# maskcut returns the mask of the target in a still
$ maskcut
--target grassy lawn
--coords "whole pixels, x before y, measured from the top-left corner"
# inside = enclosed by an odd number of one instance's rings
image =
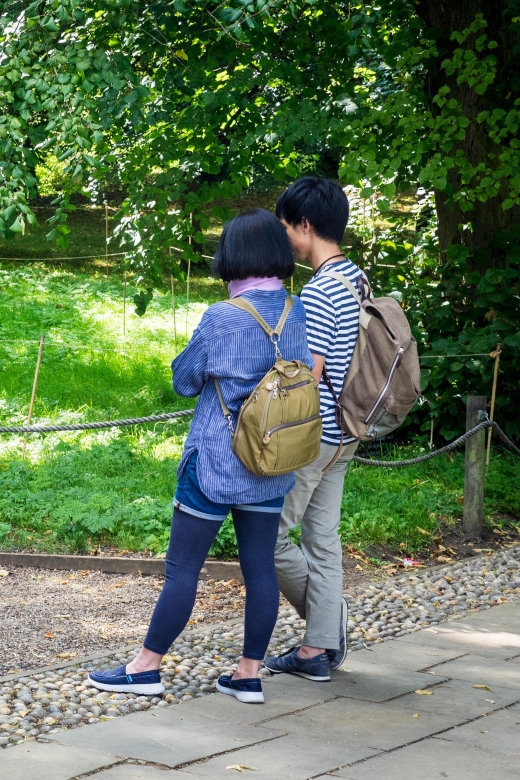
[[[32,422],[77,422],[144,415],[189,408],[194,401],[178,397],[171,388],[170,360],[181,350],[207,305],[226,296],[225,286],[218,281],[194,274],[188,308],[184,289],[176,289],[176,333],[175,342],[171,292],[167,286],[156,295],[143,319],[134,315],[132,302],[126,302],[126,338],[123,334],[123,285],[113,272],[107,281],[102,263],[77,268],[34,262],[0,262],[0,424],[22,424],[26,421],[40,334],[45,334],[46,341]],[[54,434],[29,437],[25,463],[21,463],[22,436],[0,435],[0,548],[45,551],[91,551],[96,545],[109,545],[120,550],[164,552],[167,543],[176,470],[189,424],[183,421],[98,432]],[[425,465],[398,471],[353,466],[346,481],[341,528],[343,544],[367,550],[389,549],[403,555],[431,548],[460,524],[462,513],[463,453],[450,458],[444,456]],[[520,522],[520,460],[498,453],[493,456],[486,483],[486,520],[489,526]],[[52,256],[52,246],[37,240],[37,232],[9,245],[10,256]],[[213,554],[230,557],[235,551],[232,529],[226,524],[214,546]],[[96,235],[87,243],[89,228],[85,223],[82,234],[71,243],[70,254],[100,251]],[[294,286],[298,290],[309,274],[299,269]],[[129,281],[128,298],[134,293]],[[6,256],[5,243],[0,254]]]

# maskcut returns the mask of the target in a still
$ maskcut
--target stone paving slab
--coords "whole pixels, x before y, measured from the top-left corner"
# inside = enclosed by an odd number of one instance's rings
[[[459,742],[510,755],[514,755],[520,758],[520,706],[513,707],[492,713],[486,717],[460,727],[442,735],[443,739],[455,742]]]
[[[331,702],[291,715],[281,717],[258,726],[258,730],[271,727],[291,734],[310,735],[324,742],[352,744],[361,744],[376,750],[389,750],[442,731],[462,721],[443,715],[425,713],[417,720],[411,711],[397,708],[390,705],[344,698],[338,698]]]
[[[283,674],[277,675],[273,684],[290,687],[298,691],[302,684],[331,688],[329,698],[334,695],[375,702],[382,702],[405,694],[411,691],[433,685],[443,681],[442,675],[434,676],[397,668],[393,666],[380,664],[371,664],[361,661],[357,661],[357,653],[349,657],[343,667],[332,674],[332,679],[330,683],[309,683],[297,677]]]
[[[0,780],[68,780],[78,775],[94,771],[118,762],[118,758],[105,750],[101,751],[79,747],[73,747],[56,744],[42,744],[33,741],[1,753],[0,761]]]
[[[213,718],[191,710],[190,706],[183,705],[152,712],[137,713],[108,722],[103,722],[78,730],[63,730],[47,738],[62,744],[79,746],[89,749],[105,749],[116,755],[158,763],[172,767],[204,758],[250,744],[280,736],[283,731],[277,727],[260,729],[236,722]]]
[[[466,680],[450,680],[431,689],[434,694],[428,696],[412,693],[391,702],[392,706],[420,713],[444,714],[460,721],[468,720],[520,701],[520,692],[516,689],[512,690],[504,687],[493,687],[491,692],[473,688],[471,682]]]
[[[353,654],[349,654],[343,666],[349,668],[352,660],[369,664],[383,664],[401,669],[419,672],[433,665],[457,658],[461,653],[458,648],[447,649],[434,647],[416,642],[407,643],[391,640],[374,646],[368,650],[360,650]]]
[[[520,775],[520,759],[516,756],[505,756],[497,751],[485,750],[436,738],[431,738],[384,755],[380,755],[354,766],[334,772],[331,776],[351,780],[405,780],[409,778],[416,780],[441,780],[445,778],[452,780],[517,780]]]
[[[309,734],[303,735],[299,734],[284,737],[280,739],[246,748],[235,753],[217,757],[206,762],[183,768],[182,772],[186,780],[193,780],[194,776],[214,780],[222,780],[240,775],[276,780],[303,780],[328,771],[336,767],[376,754],[374,750],[360,745],[359,743],[318,739]],[[227,769],[231,765],[243,765],[255,768],[250,771],[245,770],[241,773]]]
[[[277,677],[270,677],[262,680],[265,698],[265,704],[256,706],[240,703],[233,697],[215,693],[196,699],[189,703],[189,713],[201,713],[209,717],[237,722],[245,724],[253,724],[310,707],[335,698],[336,694],[332,685],[311,683],[301,680],[293,686],[279,685]]]
[[[446,662],[435,668],[436,674],[453,679],[466,680],[474,684],[485,684],[493,688],[493,686],[505,687],[518,690],[520,699],[520,667],[507,661],[496,659],[493,663],[479,655],[470,654],[456,660]]]
[[[426,645],[431,648],[450,650],[459,648],[461,653],[466,652],[504,659],[520,654],[520,602],[508,602],[474,614],[463,619],[444,623],[408,634],[393,641],[400,645],[415,644]]]
[[[432,648],[456,651],[460,655],[467,653],[479,654],[492,659],[499,658],[503,660],[520,653],[520,633],[513,631],[495,631],[483,626],[482,628],[467,625],[464,621],[451,622],[453,623],[439,624],[434,628],[430,628],[401,637],[393,641],[400,644],[419,644]]]

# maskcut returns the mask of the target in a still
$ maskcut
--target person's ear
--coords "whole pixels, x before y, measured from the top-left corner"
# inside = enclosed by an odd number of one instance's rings
[[[301,224],[303,232],[306,234],[310,231],[310,225],[307,219],[308,218],[302,217]]]

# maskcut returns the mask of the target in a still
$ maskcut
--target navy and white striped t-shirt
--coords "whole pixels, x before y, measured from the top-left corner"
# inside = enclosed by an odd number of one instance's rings
[[[346,287],[336,279],[323,275],[328,270],[333,270],[345,276],[353,283],[362,274],[361,270],[354,264],[348,259],[325,265],[322,270],[306,284],[300,295],[306,311],[307,333],[308,342],[311,352],[324,357],[326,369],[338,397],[358,339],[359,320],[359,305]],[[341,439],[341,432],[335,421],[335,404],[330,390],[322,379],[320,383],[320,408],[323,425],[322,442],[338,446]],[[351,437],[344,437],[344,444],[356,440]]]

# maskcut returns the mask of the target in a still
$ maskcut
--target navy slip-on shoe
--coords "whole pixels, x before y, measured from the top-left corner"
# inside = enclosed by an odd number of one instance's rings
[[[277,657],[266,657],[264,660],[265,667],[274,674],[285,673],[297,675],[309,680],[325,682],[330,680],[330,662],[327,652],[323,653],[310,659],[301,658],[298,654],[299,646],[284,653]]]
[[[334,670],[340,667],[345,661],[347,654],[347,631],[348,609],[348,603],[345,597],[342,597],[341,604],[341,613],[339,631],[339,650],[327,650],[330,663],[330,671]]]
[[[102,671],[93,671],[89,674],[88,681],[95,687],[101,690],[119,692],[135,693],[145,695],[155,695],[163,693],[165,689],[161,681],[159,671],[150,671],[133,674],[126,674],[126,666],[122,666],[115,669],[110,669]]]
[[[239,679],[234,680],[230,675],[223,675],[217,680],[216,687],[218,691],[225,694],[232,695],[239,701],[245,703],[264,703],[264,697],[262,691],[261,681],[257,678]]]

